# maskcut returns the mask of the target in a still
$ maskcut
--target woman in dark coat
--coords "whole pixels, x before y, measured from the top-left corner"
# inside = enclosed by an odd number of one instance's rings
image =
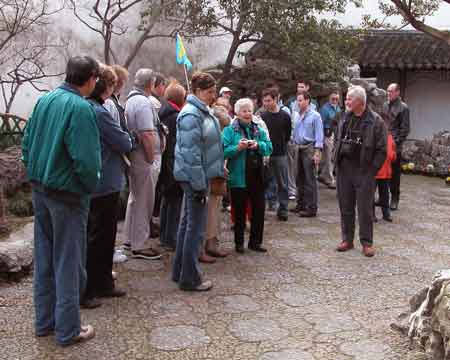
[[[168,86],[165,92],[166,103],[164,102],[159,112],[159,116],[162,123],[168,128],[169,134],[167,138],[166,149],[162,157],[162,161],[161,170],[158,181],[161,187],[162,197],[162,204],[160,216],[160,241],[162,246],[171,252],[175,250],[183,196],[183,191],[181,187],[174,179],[173,172],[175,153],[177,118],[180,111],[184,104],[186,95],[186,90],[179,84],[175,83]]]

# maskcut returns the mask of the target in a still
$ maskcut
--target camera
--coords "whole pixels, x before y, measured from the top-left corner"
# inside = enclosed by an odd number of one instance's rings
[[[344,139],[342,139],[339,155],[341,158],[345,157],[349,158],[356,152],[360,150],[362,143],[361,138],[359,137],[355,139],[351,139],[346,136]]]

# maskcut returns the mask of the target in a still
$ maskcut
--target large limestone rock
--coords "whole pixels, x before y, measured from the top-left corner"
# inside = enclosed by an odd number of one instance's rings
[[[410,313],[405,313],[400,315],[397,322],[391,325],[393,328],[401,331],[409,337],[412,343],[417,345],[424,350],[428,360],[450,360],[450,269],[437,272],[434,277],[430,286],[413,297],[410,302]]]
[[[5,277],[14,277],[28,273],[31,269],[33,262],[33,223],[29,223],[22,229],[10,235],[10,237],[5,240],[0,241],[0,276]]]

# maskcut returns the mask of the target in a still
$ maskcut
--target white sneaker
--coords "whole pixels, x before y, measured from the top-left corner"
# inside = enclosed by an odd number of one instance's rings
[[[122,263],[126,261],[127,261],[128,258],[127,257],[122,251],[118,250],[117,249],[114,253],[113,259],[113,263]]]

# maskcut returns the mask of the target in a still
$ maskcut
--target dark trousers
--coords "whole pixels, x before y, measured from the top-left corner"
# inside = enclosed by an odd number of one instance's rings
[[[93,198],[91,200],[88,222],[87,268],[88,281],[87,282],[86,297],[90,297],[95,296],[96,292],[108,291],[114,288],[114,281],[112,276],[113,259],[117,228],[119,197],[120,193],[116,192],[104,196]]]
[[[176,247],[178,228],[180,220],[183,196],[163,196],[160,217],[160,241],[161,245],[169,247],[174,248]]]
[[[360,241],[362,245],[372,245],[373,241],[373,210],[375,186],[375,179],[374,174],[367,169],[363,169],[356,166],[349,160],[344,159],[339,162],[337,174],[337,192],[339,205],[341,216],[341,228],[343,241],[353,244],[355,231],[355,206],[358,210],[359,232]]]
[[[231,188],[231,200],[235,216],[234,233],[235,245],[244,245],[244,235],[246,220],[247,201],[249,201],[252,210],[249,246],[253,247],[261,245],[263,241],[265,207],[264,185],[261,178],[256,176],[248,181],[247,179],[247,188]]]
[[[382,210],[383,217],[389,217],[390,215],[389,193],[389,189],[390,181],[389,179],[377,179],[376,182],[378,190],[379,196],[379,203]]]
[[[315,165],[312,158],[313,156],[314,149],[312,146],[305,149],[299,149],[298,151],[297,184],[297,206],[304,209],[309,212],[316,213],[318,208],[318,190],[317,181],[315,173]]]
[[[392,198],[397,200],[398,202],[400,195],[400,189],[401,167],[401,154],[397,152],[397,157],[395,161],[391,163],[392,171],[392,177],[390,181],[390,190],[391,196]]]

